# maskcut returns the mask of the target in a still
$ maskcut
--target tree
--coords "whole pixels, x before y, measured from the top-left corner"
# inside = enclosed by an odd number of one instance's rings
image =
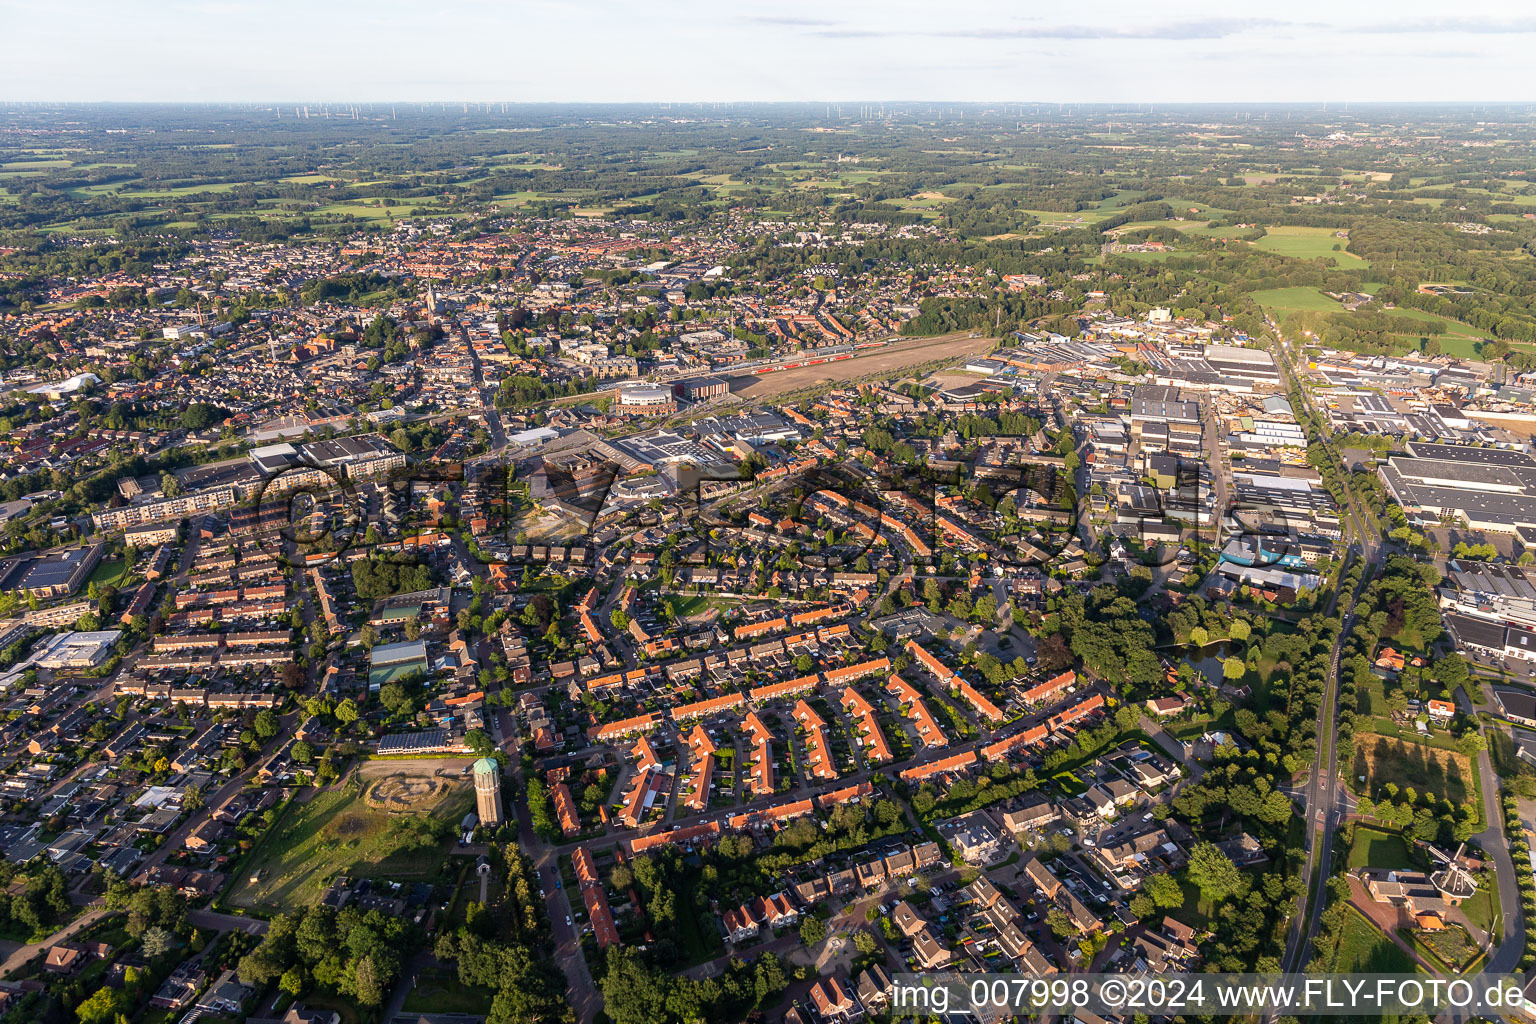
[[[349,699],[343,699],[336,707],[333,714],[338,723],[345,725],[357,720],[359,714],[355,703]]]
[[[371,624],[365,624],[359,632],[358,637],[359,641],[366,649],[371,651],[378,641],[378,636],[376,631]]]
[[[103,986],[78,1005],[75,1012],[80,1024],[112,1024],[124,1007],[125,1000],[122,992]]]
[[[1160,874],[1147,879],[1143,886],[1143,892],[1150,897],[1159,909],[1174,909],[1183,906],[1184,898],[1182,890],[1176,881],[1170,875]]]
[[[264,709],[256,715],[253,725],[256,735],[263,741],[269,740],[279,732],[280,722],[276,714],[271,709]]]
[[[406,702],[408,697],[404,688],[400,683],[392,681],[382,686],[379,693],[379,700],[384,707],[392,712],[398,711]]]
[[[356,999],[367,1006],[377,1006],[381,1004],[384,996],[385,979],[373,956],[362,956],[356,961],[354,980]]]
[[[472,729],[465,734],[465,743],[476,757],[491,757],[496,751],[496,744],[483,729]]]
[[[853,941],[856,948],[860,954],[866,956],[874,954],[878,948],[878,942],[867,929],[859,928],[854,932]]]
[[[1203,647],[1209,642],[1209,634],[1205,627],[1197,625],[1191,628],[1189,632],[1189,642],[1196,647]]]
[[[610,947],[608,953],[608,969],[602,983],[605,1010],[616,1024],[650,1024],[673,1019],[675,1015],[668,1012],[668,996],[672,981],[668,976],[654,974],[645,968],[634,949],[616,945]]]
[[[1213,843],[1206,841],[1196,844],[1191,852],[1188,868],[1188,877],[1200,890],[1204,898],[1213,903],[1219,903],[1231,897],[1239,895],[1246,889],[1246,881],[1236,865]]]
[[[1242,658],[1228,657],[1223,662],[1223,675],[1225,679],[1234,680],[1241,679],[1246,672],[1246,666]]]
[[[152,960],[171,951],[175,944],[174,936],[164,928],[157,926],[152,926],[144,931],[140,941],[144,955]]]
[[[314,748],[310,743],[304,740],[298,740],[292,745],[291,753],[294,760],[301,764],[308,764],[313,760],[314,754]]]
[[[802,920],[799,931],[802,942],[809,948],[825,940],[827,933],[826,925],[814,916],[807,916]]]

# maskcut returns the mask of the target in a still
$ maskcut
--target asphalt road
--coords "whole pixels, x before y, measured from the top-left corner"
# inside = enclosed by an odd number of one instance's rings
[[[1484,977],[1516,973],[1524,950],[1525,927],[1516,869],[1510,852],[1500,796],[1500,782],[1494,772],[1487,749],[1478,753],[1477,762],[1484,802],[1485,830],[1474,837],[1483,850],[1494,861],[1502,916],[1502,927],[1497,946],[1486,962],[1481,973]],[[1458,688],[1456,698],[1461,711],[1473,717],[1480,708],[1473,705],[1464,689]],[[1438,1024],[1459,1024],[1468,1019],[1464,1014],[1447,1012],[1436,1018]],[[1485,734],[1489,726],[1482,727]]]

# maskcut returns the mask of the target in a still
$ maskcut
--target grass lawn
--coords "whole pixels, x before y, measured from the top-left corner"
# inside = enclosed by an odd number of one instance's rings
[[[488,1013],[495,993],[488,989],[462,984],[453,969],[425,969],[420,972],[415,986],[406,997],[402,1009],[408,1013],[457,1013],[483,1016]]]
[[[1169,915],[1199,931],[1214,930],[1219,923],[1216,916],[1217,906],[1204,898],[1199,889],[1187,876],[1185,872],[1181,871],[1175,875],[1184,897],[1184,905]]]
[[[711,605],[708,597],[704,595],[691,595],[686,597],[670,599],[676,614],[680,617],[694,616],[703,612]]]
[[[231,906],[274,911],[290,910],[315,904],[334,876],[341,875],[415,881],[433,879],[447,871],[444,854],[452,838],[439,847],[417,850],[400,850],[390,826],[395,815],[366,801],[355,786],[342,790],[317,793],[309,803],[292,802],[264,836],[225,900]],[[468,786],[458,785],[432,809],[433,815],[455,823],[474,803]]]
[[[1388,868],[1407,868],[1414,864],[1405,841],[1400,834],[1357,825],[1354,842],[1348,851],[1348,868],[1352,871],[1361,867]]]
[[[1087,786],[1072,773],[1064,771],[1052,776],[1051,780],[1056,783],[1065,796],[1079,795],[1087,790]]]
[[[1497,882],[1491,867],[1479,881],[1478,888],[1472,897],[1462,902],[1460,908],[1470,922],[1493,933],[1502,915]]]
[[[1335,970],[1342,973],[1379,973],[1412,974],[1418,971],[1419,967],[1410,956],[1352,907],[1347,910],[1337,949]]]
[[[1343,305],[1322,293],[1319,289],[1311,287],[1290,287],[1262,290],[1250,293],[1254,300],[1267,309],[1283,311],[1322,312],[1332,312],[1343,311]]]
[[[1384,690],[1384,683],[1381,677],[1371,672],[1367,678],[1364,686],[1357,687],[1358,713],[1365,716],[1385,715],[1389,712]]]
[[[114,583],[123,575],[125,567],[123,558],[104,560],[97,565],[88,579],[87,583]]]
[[[1300,259],[1331,258],[1336,260],[1341,269],[1364,269],[1370,265],[1368,261],[1344,250],[1349,240],[1337,236],[1334,228],[1292,226],[1276,226],[1267,228],[1265,236],[1254,243],[1257,247],[1273,253]]]

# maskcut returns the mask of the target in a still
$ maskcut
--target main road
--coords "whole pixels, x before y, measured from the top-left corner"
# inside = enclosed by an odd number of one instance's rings
[[[1354,625],[1356,600],[1375,573],[1380,544],[1349,486],[1341,463],[1338,467],[1345,494],[1344,516],[1347,535],[1352,533],[1357,542],[1346,550],[1345,565],[1357,554],[1365,563],[1359,582],[1348,597],[1342,624],[1331,648],[1325,691],[1317,716],[1317,754],[1312,775],[1304,787],[1306,861],[1304,869],[1305,886],[1299,895],[1281,961],[1283,971],[1296,971],[1305,963],[1306,953],[1318,933],[1332,870],[1334,840],[1347,810],[1338,779],[1338,700],[1342,645]],[[1332,455],[1332,448],[1325,437],[1326,423],[1296,378],[1286,344],[1276,328],[1275,358],[1291,394],[1305,405],[1319,432],[1315,439]],[[1335,593],[1334,608],[1343,594]]]
[[[1342,645],[1354,623],[1354,603],[1375,567],[1368,565],[1349,601],[1349,608],[1331,648],[1327,686],[1318,710],[1317,729],[1317,755],[1313,773],[1304,788],[1306,861],[1303,876],[1307,883],[1299,895],[1296,915],[1292,920],[1281,964],[1284,972],[1295,972],[1304,965],[1306,951],[1318,934],[1331,870],[1335,835],[1345,813],[1337,772],[1337,703]]]

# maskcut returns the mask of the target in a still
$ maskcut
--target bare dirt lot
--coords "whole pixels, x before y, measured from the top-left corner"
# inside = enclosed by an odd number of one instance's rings
[[[463,766],[473,764],[473,759],[432,758],[418,761],[388,759],[364,762],[356,769],[365,802],[372,807],[394,812],[432,812],[450,801],[457,792],[468,790],[471,783],[461,774]]]
[[[770,398],[826,382],[842,382],[869,375],[888,374],[913,366],[938,360],[970,355],[988,349],[995,340],[987,337],[970,337],[969,332],[901,341],[848,359],[760,375],[731,377],[732,398],[759,400]]]

